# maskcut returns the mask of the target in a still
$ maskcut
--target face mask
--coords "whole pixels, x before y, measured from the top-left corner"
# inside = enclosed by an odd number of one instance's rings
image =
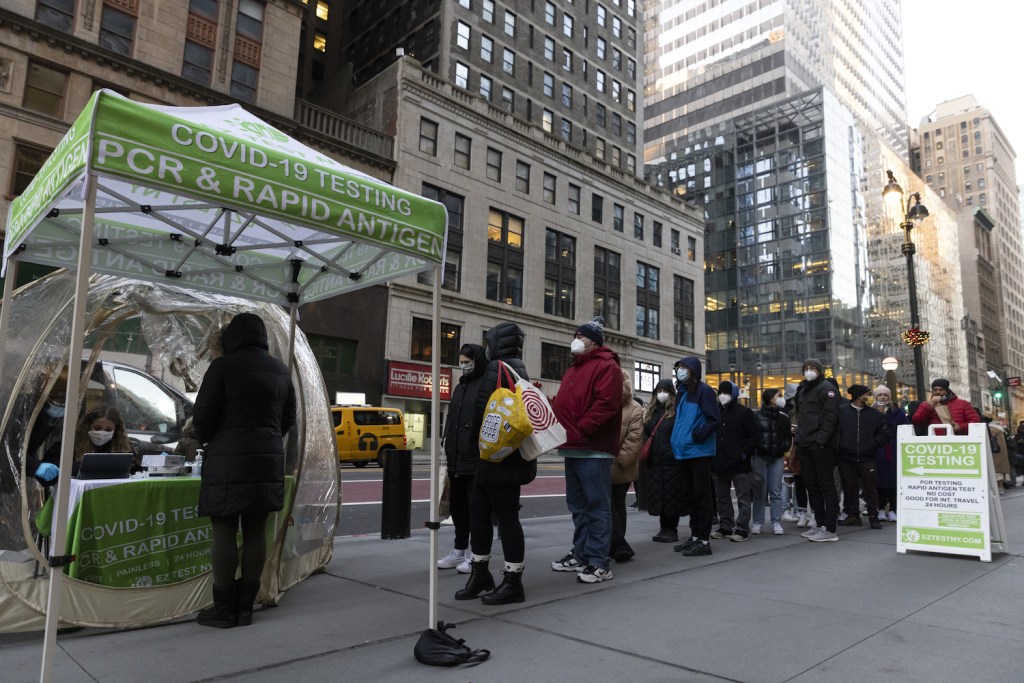
[[[89,430],[88,435],[93,444],[97,446],[101,446],[105,445],[111,441],[113,437],[113,431],[98,430],[100,431]]]
[[[778,397],[774,399],[774,403],[777,408],[780,409],[784,408],[786,403],[785,399],[782,397]]]
[[[874,403],[875,402],[873,397],[869,396],[865,396],[863,399],[863,405],[866,407],[871,407]]]
[[[666,392],[659,392],[656,396],[657,400],[661,403],[665,403],[669,398],[669,394]]]
[[[875,401],[875,405],[878,409],[883,410],[888,407],[889,403],[888,399],[879,398]]]
[[[818,378],[819,374],[816,370],[808,370],[804,372],[805,379],[809,382],[813,382]]]
[[[721,394],[717,397],[721,405],[724,406],[728,405],[732,400],[732,396],[727,394]]]
[[[676,372],[676,376],[679,382],[687,382],[690,376],[689,370],[685,368],[679,368]]]
[[[472,373],[475,367],[475,363],[465,363],[459,365],[461,371],[463,375],[466,375]]]
[[[573,339],[570,345],[570,351],[574,354],[580,354],[584,352],[585,348],[585,344],[582,339]]]
[[[65,413],[65,407],[63,406],[50,404],[45,407],[45,413],[47,417],[55,419],[63,417]]]

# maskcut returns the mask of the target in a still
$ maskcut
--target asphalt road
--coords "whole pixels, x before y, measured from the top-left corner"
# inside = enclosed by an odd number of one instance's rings
[[[379,535],[381,530],[381,516],[382,470],[373,466],[360,469],[343,465],[341,471],[343,504],[340,524],[335,536]],[[568,514],[564,497],[564,469],[561,463],[539,463],[537,480],[523,488],[521,518],[534,518]],[[429,518],[429,467],[425,465],[414,465],[413,470],[411,518],[410,529],[422,528],[423,522]]]

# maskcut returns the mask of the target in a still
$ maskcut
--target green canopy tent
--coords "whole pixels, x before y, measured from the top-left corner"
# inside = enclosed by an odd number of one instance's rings
[[[426,270],[434,269],[434,348],[439,348],[439,284],[446,244],[445,207],[357,172],[294,140],[238,106],[183,108],[141,104],[106,90],[96,92],[24,193],[11,204],[4,247],[5,301],[10,301],[19,261],[66,267],[77,274],[69,358],[82,357],[86,295],[89,274],[104,273],[288,306],[293,336],[297,306]],[[54,571],[49,586],[42,678],[50,677],[60,608],[61,571]],[[64,548],[69,490],[67,476],[58,479],[52,540],[53,548]],[[64,423],[61,471],[70,471],[78,408],[71,400]],[[431,475],[432,519],[436,515],[438,437],[434,429]],[[432,424],[438,424],[438,354],[434,354]],[[436,573],[431,572],[429,624],[435,623]],[[0,339],[6,339],[10,305],[0,308]],[[67,396],[78,396],[80,379],[75,371],[69,374]],[[431,543],[431,567],[436,566],[436,532]]]

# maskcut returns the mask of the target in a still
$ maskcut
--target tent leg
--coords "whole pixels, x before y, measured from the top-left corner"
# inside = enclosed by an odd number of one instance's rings
[[[84,344],[86,311],[88,304],[88,284],[90,273],[97,185],[96,177],[87,173],[82,228],[80,238],[79,254],[68,363],[67,396],[62,434],[60,465],[51,534],[51,554],[63,555],[65,549],[72,464],[76,427],[78,419],[82,353]],[[57,648],[56,638],[59,621],[64,571],[59,567],[49,571],[49,580],[43,654],[39,681],[47,683],[51,680],[54,660]]]
[[[297,312],[298,302],[292,301],[289,308],[289,344],[287,364],[290,377],[294,367],[294,355],[297,320],[298,315]]]
[[[430,502],[429,519],[432,523],[430,527],[430,543],[429,603],[428,628],[437,628],[438,547],[438,512],[439,484],[438,480],[439,458],[444,456],[440,451],[440,397],[441,302],[440,285],[443,273],[441,267],[435,267],[433,277],[432,351],[431,358],[432,385],[431,390],[431,424]]]

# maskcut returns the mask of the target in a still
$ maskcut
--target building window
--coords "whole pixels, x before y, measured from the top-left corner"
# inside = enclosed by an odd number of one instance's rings
[[[543,75],[543,82],[542,91],[544,95],[549,98],[553,98],[554,80],[554,76],[546,71]]]
[[[631,27],[627,27],[626,43],[627,47],[632,48],[636,48],[636,31]]]
[[[572,353],[568,346],[563,344],[554,344],[542,342],[541,346],[542,360],[541,375],[542,379],[547,379],[560,381],[564,375],[565,371],[572,365]]]
[[[463,22],[459,21],[457,25],[457,37],[456,41],[457,47],[467,51],[470,49],[471,33],[471,29],[469,25]]]
[[[606,328],[620,330],[620,319],[621,259],[620,254],[601,247],[595,247],[594,268],[594,297],[593,314],[604,317]]]
[[[598,58],[604,60],[606,57],[606,41],[603,37],[598,37],[596,44],[596,54]]]
[[[117,1],[116,6],[111,3],[104,3],[101,16],[99,36],[99,46],[121,55],[130,56],[132,51],[138,7],[137,0]]]
[[[326,52],[327,42],[327,35],[317,31],[314,35],[313,45],[314,49],[320,52]]]
[[[469,85],[469,69],[467,65],[459,62],[457,62],[455,66],[455,85],[460,88],[464,89],[468,89]]]
[[[597,103],[595,109],[596,116],[596,120],[599,126],[603,128],[606,127],[606,108],[604,104]]]
[[[49,157],[52,151],[16,143],[9,194],[12,198],[22,194],[31,182],[42,166]]]
[[[496,149],[489,147],[487,148],[486,171],[486,175],[488,179],[497,182],[501,183],[502,161],[502,153]]]
[[[237,60],[232,64],[232,73],[230,90],[231,96],[242,102],[253,103],[256,101],[256,94],[259,72],[256,68]]]
[[[514,92],[510,87],[502,86],[502,107],[508,111],[514,113]]]
[[[553,39],[549,37],[545,37],[544,44],[544,55],[546,59],[553,62],[555,59],[555,43]]]
[[[644,241],[644,215],[634,212],[634,238],[641,240],[639,241]]]
[[[482,16],[484,21],[494,24],[494,15],[495,9],[494,0],[483,0],[482,7]]]
[[[471,9],[471,0],[459,0],[459,4],[463,7],[467,9]]]
[[[640,337],[659,339],[659,268],[637,261],[636,280],[637,294],[636,317],[636,335]]]
[[[606,8],[601,5],[597,5],[596,18],[597,16],[597,22],[599,26],[604,27],[606,26]]]
[[[612,133],[617,136],[621,136],[622,123],[622,119],[620,114],[614,112],[612,113],[611,122],[612,120],[611,129]]]
[[[515,53],[507,48],[503,48],[503,72],[510,75],[514,75],[515,71]]]
[[[572,72],[573,68],[573,55],[572,51],[567,48],[563,48],[563,70],[568,72]]]
[[[627,90],[626,97],[627,109],[632,112],[636,112],[636,99],[635,92],[631,90]]]
[[[529,195],[530,189],[530,173],[531,169],[530,165],[517,159],[516,172],[516,190]]]
[[[35,12],[35,21],[57,30],[70,33],[73,27],[75,4],[75,0],[37,0]]]
[[[670,247],[673,254],[680,254],[680,234],[679,230],[674,229],[670,229]]]
[[[556,11],[555,4],[548,0],[545,4],[545,20],[548,25],[554,26],[556,21]]]
[[[653,221],[652,228],[652,237],[653,245],[660,248],[662,245],[662,233],[663,227],[661,223],[657,221]]]
[[[315,13],[317,18],[323,21],[329,21],[329,3],[324,0],[319,0],[316,4]]]
[[[674,343],[678,345],[693,348],[695,343],[694,334],[694,281],[674,274],[673,279],[674,309]]]
[[[573,105],[573,91],[572,86],[567,83],[562,83],[562,105],[571,110]]]
[[[433,156],[437,156],[438,123],[421,117],[420,123],[419,146],[420,151]]]
[[[605,83],[606,76],[604,72],[600,70],[597,70],[595,76],[595,87],[598,92],[604,93],[606,88]]]
[[[560,232],[547,228],[546,234],[544,313],[570,319],[575,319],[575,264],[576,242],[575,238]]]
[[[594,155],[597,159],[604,160],[606,156],[606,141],[600,138],[595,138],[595,146]]]
[[[567,142],[571,142],[572,134],[572,125],[571,121],[563,117],[561,121],[561,136],[563,140]]]
[[[553,112],[549,110],[545,109],[542,114],[542,127],[545,132],[549,133],[553,133]]]
[[[563,34],[567,37],[572,38],[574,34],[574,18],[568,14],[563,14]]]
[[[568,188],[568,210],[570,214],[580,215],[581,193],[581,188],[580,186],[569,183]]]
[[[513,13],[506,10],[504,25],[504,30],[507,35],[514,38],[515,37],[516,23],[516,15]]]
[[[624,215],[625,207],[614,202],[613,207],[613,229],[618,232],[624,232]]]
[[[22,105],[25,109],[56,118],[62,118],[64,111],[64,101],[67,77],[67,73],[47,67],[30,60],[28,67]]]
[[[636,78],[636,61],[630,58],[627,58],[627,76],[631,81],[635,82]]]
[[[492,96],[493,82],[491,78],[482,74],[480,76],[480,81],[479,90],[480,94],[485,100],[490,101]]]
[[[601,224],[603,223],[603,197],[593,192],[592,197],[592,221]]]
[[[488,229],[488,259],[486,281],[486,296],[488,300],[503,302],[515,306],[522,307],[523,259],[523,243],[524,223],[523,219],[493,208],[489,210]]]
[[[431,345],[432,339],[432,323],[430,319],[413,317],[411,337],[410,359],[418,361],[432,361]],[[440,326],[441,350],[440,363],[448,365],[458,365],[458,353],[460,346],[460,326],[441,322]]]
[[[656,386],[660,379],[660,366],[652,363],[638,361],[634,361],[634,390],[649,393],[653,393]]]
[[[687,240],[688,245],[687,252],[687,259],[690,261],[696,261],[696,238],[692,237],[688,237]]]
[[[471,161],[472,138],[458,133],[455,135],[454,156],[454,162],[455,166],[466,170],[470,169]]]
[[[210,82],[210,76],[212,68],[213,52],[212,48],[197,43],[187,39],[184,44],[184,50],[182,70],[182,77],[197,84],[208,86]]]
[[[611,96],[613,100],[618,103],[621,102],[621,85],[619,81],[613,79],[612,81]]]
[[[441,188],[424,183],[422,193],[424,197],[443,203],[447,210],[447,218],[448,236],[442,287],[451,291],[460,291],[461,285],[461,259],[463,246],[464,224],[464,197],[447,191]],[[427,285],[433,285],[432,270],[418,275],[418,281]]]
[[[617,38],[621,38],[622,28],[621,20],[616,16],[612,16],[612,32],[613,36]]]
[[[481,37],[480,58],[487,63],[493,63],[493,40],[489,36],[483,35]]]
[[[548,203],[552,204],[556,204],[556,176],[545,172],[543,175],[543,180],[542,184],[543,188],[543,200]]]

